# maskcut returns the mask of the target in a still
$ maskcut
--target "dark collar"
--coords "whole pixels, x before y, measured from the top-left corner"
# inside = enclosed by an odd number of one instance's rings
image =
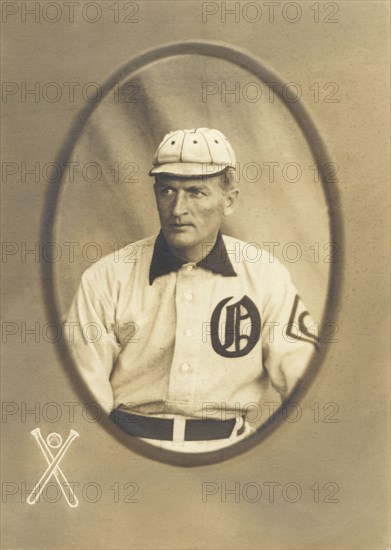
[[[179,258],[172,253],[163,235],[161,230],[156,239],[154,247],[153,255],[150,267],[149,278],[150,286],[157,277],[176,271],[185,263],[190,263]],[[205,258],[196,264],[198,266],[226,277],[231,276],[237,276],[229,259],[225,245],[220,230],[212,249]]]

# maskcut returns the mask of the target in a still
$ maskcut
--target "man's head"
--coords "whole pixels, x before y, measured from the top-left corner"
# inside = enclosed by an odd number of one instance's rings
[[[208,245],[213,245],[224,218],[232,213],[238,194],[238,189],[231,185],[224,186],[221,182],[221,174],[205,178],[186,178],[175,176],[156,176],[156,182],[154,188],[162,231],[167,242],[180,258],[190,261],[197,261],[201,260]]]
[[[154,189],[163,234],[168,244],[178,256],[187,261],[199,261],[214,241],[224,219],[233,212],[239,190],[235,186],[234,174],[236,161],[233,151],[227,140],[219,131],[202,128],[194,130],[182,130],[166,135],[155,154],[154,167],[149,174],[156,176]]]

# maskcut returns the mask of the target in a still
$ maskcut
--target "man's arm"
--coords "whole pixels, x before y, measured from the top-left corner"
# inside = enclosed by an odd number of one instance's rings
[[[296,289],[291,280],[288,270],[278,262],[271,264],[266,287],[266,298],[263,310],[263,320],[262,335],[264,364],[269,374],[272,384],[281,396],[282,400],[289,396],[306,371],[310,360],[318,345],[315,324],[305,307]]]
[[[107,413],[113,408],[113,394],[109,380],[112,369],[120,352],[120,345],[116,340],[114,331],[115,321],[115,306],[108,291],[106,282],[98,277],[95,271],[92,275],[88,270],[82,277],[66,320],[69,348],[77,370],[96,400]]]

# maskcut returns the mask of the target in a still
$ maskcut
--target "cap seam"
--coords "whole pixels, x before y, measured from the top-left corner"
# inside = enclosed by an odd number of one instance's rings
[[[163,141],[158,148],[158,150],[156,156],[156,160],[159,165],[159,156],[160,152],[163,147],[173,136],[171,136],[169,135],[166,140]]]
[[[211,164],[215,163],[213,161],[213,157],[207,140],[204,134],[204,132],[202,135],[206,143],[209,153],[211,161],[210,164]]]
[[[179,159],[181,163],[183,162],[182,158],[182,154],[183,150],[184,142],[186,138],[187,133],[185,131],[184,134],[181,146],[180,154]]]
[[[230,151],[226,143],[225,144],[225,140],[223,140],[223,141],[228,153],[232,164],[234,164],[233,161],[233,159]]]

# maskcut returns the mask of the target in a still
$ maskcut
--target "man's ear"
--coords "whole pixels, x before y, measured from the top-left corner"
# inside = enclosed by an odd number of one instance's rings
[[[228,190],[225,196],[225,200],[224,215],[226,217],[232,214],[236,206],[239,190],[238,188],[235,188]]]

